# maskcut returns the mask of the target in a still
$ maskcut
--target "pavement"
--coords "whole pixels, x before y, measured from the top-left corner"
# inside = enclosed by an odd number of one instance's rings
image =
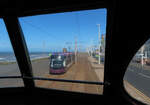
[[[126,89],[131,96],[134,97],[140,101],[141,101],[149,105],[150,105],[150,86],[149,82],[150,84],[150,79],[148,75],[149,74],[148,71],[150,70],[144,70],[140,68],[132,67],[134,66],[129,66],[125,74],[124,79],[126,81],[125,83],[125,87],[127,87]]]
[[[150,81],[150,70],[145,70],[141,68],[135,67],[137,66],[130,65],[127,70],[125,74],[124,79],[127,81],[137,89],[139,90],[144,94],[149,97],[150,97],[150,83],[149,85]]]
[[[73,65],[65,74],[61,75],[50,75],[49,72],[49,61],[48,59],[46,60],[34,62],[32,64],[33,72],[34,76],[41,77],[56,78],[60,79],[79,80],[85,80],[90,81],[103,82],[104,80],[104,65],[102,64],[98,64],[98,62],[93,58],[87,55],[82,54],[79,56],[79,60],[80,59],[78,63]],[[150,81],[149,76],[150,70],[148,70],[148,67],[145,67],[143,71],[139,70],[138,67],[132,65],[126,72],[126,74],[124,78],[124,82],[125,88],[130,95],[130,96],[135,97],[135,99],[139,100],[145,103],[150,105]],[[44,81],[46,82],[40,81],[36,81],[36,85],[39,86],[41,86],[47,88],[51,88],[65,90],[83,92],[97,94],[102,94],[103,90],[103,86],[93,85],[88,84],[84,84],[66,83],[62,82]],[[0,65],[0,75],[3,76],[7,76],[20,75],[20,72],[17,64],[12,64],[8,65]],[[14,86],[23,86],[23,83],[21,79],[1,79],[0,82],[1,86],[0,87]]]
[[[96,74],[99,79],[100,82],[104,82],[104,65],[102,64],[98,64],[98,61],[92,57],[89,56],[88,59],[91,64],[92,69],[94,70]]]
[[[130,96],[138,100],[139,101],[140,101],[148,105],[150,105],[150,98],[137,89],[135,87],[125,80],[124,81],[124,86],[127,92],[127,94],[128,92]]]
[[[142,92],[140,91],[142,90],[140,90],[135,87],[134,88],[134,84],[136,86],[138,83],[139,85],[139,86],[143,87],[143,85],[139,84],[139,82],[140,80],[143,84],[144,83],[145,85],[144,89],[146,88],[148,92],[150,92],[149,90],[150,88],[148,88],[148,83],[150,83],[150,82],[144,81],[143,79],[137,80],[136,79],[140,76],[136,76],[136,77],[132,75],[136,75],[136,73],[132,73],[131,75],[130,70],[127,70],[127,73],[125,74],[124,85],[126,90],[129,94],[130,96],[146,104],[150,105],[150,98]],[[90,56],[89,55],[88,59],[91,64],[91,65],[93,69],[96,73],[96,74],[101,82],[105,81],[104,80],[104,65],[102,64],[98,64],[98,61],[94,58]],[[147,71],[145,71],[148,75],[148,71],[147,68],[149,67],[143,67],[146,68]],[[138,81],[137,83],[134,81]],[[134,83],[132,86],[133,81]],[[132,70],[131,70],[132,72],[134,71]],[[149,79],[147,80],[149,81]]]

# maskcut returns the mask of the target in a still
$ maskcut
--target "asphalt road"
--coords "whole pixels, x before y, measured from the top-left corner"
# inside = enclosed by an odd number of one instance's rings
[[[126,80],[137,89],[143,93],[147,96],[150,97],[150,67],[147,67],[149,66],[143,68],[137,64],[135,65],[130,65],[127,70],[124,79]],[[43,61],[40,61],[32,62],[32,67],[34,76],[43,77],[45,77],[45,75],[49,74],[49,60],[47,59]],[[7,65],[0,65],[0,76],[19,76],[21,75],[19,69],[18,65],[16,64],[11,64]],[[22,79],[1,79],[0,82],[0,87],[19,86],[23,86],[23,82]],[[82,59],[80,64],[82,65],[80,66],[85,66],[87,65],[81,56],[80,58]],[[85,72],[83,72],[84,77],[88,77],[84,75],[88,73],[86,70]],[[68,79],[68,76],[63,76],[64,79]],[[91,75],[89,75],[88,78],[85,79],[88,80]],[[50,75],[50,77],[51,77],[53,78],[54,77]],[[92,80],[93,82],[93,79],[89,79]],[[57,78],[58,78],[58,76],[56,76]],[[71,79],[70,76],[69,79]],[[77,67],[80,68],[82,67]],[[82,73],[77,73],[80,74]],[[59,75],[59,79],[60,77]],[[95,78],[94,80],[96,80]],[[82,69],[83,71],[83,68]]]
[[[143,93],[147,96],[150,97],[150,69],[143,67],[143,68],[140,66],[135,65],[134,67],[134,65],[130,65],[127,70],[124,78],[126,80],[137,89]]]
[[[41,76],[48,73],[49,71],[49,60],[47,59],[43,59],[45,60],[41,60],[33,62],[32,63],[32,67],[34,76]],[[0,65],[0,76],[21,76],[20,70],[19,69],[18,64],[9,64],[7,65]]]
[[[20,76],[21,75],[19,69],[19,68],[17,64],[10,64],[6,65],[0,65],[0,76]]]
[[[88,54],[79,54],[77,63],[72,65],[67,71],[66,73],[59,75],[57,75],[49,74],[49,59],[40,60],[33,62],[32,63],[33,75],[37,77],[42,77],[58,79],[78,80],[89,81],[98,82],[100,81],[96,74],[96,72],[92,69],[89,61],[88,60]],[[103,86],[96,85],[90,84],[71,83],[61,82],[49,81],[45,81],[35,80],[35,82],[36,86],[41,87],[55,89],[70,91],[74,91],[87,93],[98,94],[102,94],[103,88]],[[0,65],[0,76],[19,76],[21,75],[17,64],[11,64],[7,65]],[[23,86],[23,82],[22,79],[0,79],[0,87],[10,87]]]
[[[35,76],[42,77],[43,75],[43,78],[45,74],[48,74],[49,70],[49,61],[48,59],[44,59],[44,62],[43,60],[32,62],[33,75]],[[0,65],[0,76],[21,76],[21,75],[17,62],[16,64]],[[23,86],[24,86],[23,81],[22,79],[0,79],[0,88],[3,87],[13,87],[20,86],[18,87]]]

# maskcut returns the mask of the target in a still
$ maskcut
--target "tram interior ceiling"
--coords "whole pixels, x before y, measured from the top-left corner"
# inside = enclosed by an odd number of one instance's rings
[[[72,0],[68,1],[64,0],[57,0],[49,2],[45,0],[35,1],[34,2],[22,0],[15,0],[11,1],[7,0],[2,0],[0,3],[1,4],[0,11],[0,18],[3,19],[15,54],[20,71],[21,76],[0,76],[0,80],[5,79],[17,79],[21,78],[23,80],[24,86],[18,87],[0,88],[0,105],[24,105],[33,104],[37,105],[60,104],[71,104],[80,105],[80,104],[91,105],[144,105],[143,103],[135,99],[129,95],[124,88],[123,79],[126,69],[130,61],[139,48],[141,47],[150,36],[150,31],[149,27],[150,23],[150,18],[149,11],[150,9],[148,1],[137,1],[133,2],[124,0],[92,0],[82,1]],[[98,8],[104,8],[107,10],[106,39],[105,55],[104,76],[104,82],[100,83],[96,82],[92,84],[103,85],[104,87],[102,95],[84,93],[53,89],[48,89],[35,86],[35,80],[57,81],[64,82],[83,83],[88,84],[91,82],[77,81],[67,80],[59,79],[61,80],[53,79],[47,79],[35,77],[33,75],[31,63],[29,57],[28,49],[26,45],[25,39],[18,18],[23,17],[34,16],[44,14],[51,14],[84,10],[100,9]],[[0,32],[0,38],[3,37]]]

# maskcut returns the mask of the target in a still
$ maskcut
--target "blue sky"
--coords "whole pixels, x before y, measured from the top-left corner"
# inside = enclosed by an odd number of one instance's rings
[[[106,19],[107,13],[106,9],[97,9],[95,10],[88,10],[73,12],[69,12],[53,14],[39,15],[27,17],[19,18],[20,23],[26,40],[29,51],[57,51],[62,50],[63,47],[68,47],[69,45],[73,51],[74,48],[75,38],[76,36],[78,47],[82,47],[79,49],[84,49],[89,46],[92,44],[90,43],[98,44],[98,28],[96,24],[101,24],[100,31],[101,35],[106,33]],[[0,18],[0,51],[4,50],[9,51],[11,46],[9,40],[3,21]]]

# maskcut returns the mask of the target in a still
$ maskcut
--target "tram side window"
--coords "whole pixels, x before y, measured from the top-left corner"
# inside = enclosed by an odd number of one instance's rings
[[[0,20],[0,77],[16,76],[21,76],[21,75],[17,62],[16,63],[16,58],[13,51],[9,38],[4,22],[1,18]],[[2,78],[1,80],[0,78],[0,88],[9,87],[20,87],[24,86],[23,81],[22,79],[15,79],[17,78],[13,79],[7,78],[7,79]]]
[[[150,84],[149,86],[150,80],[150,38],[145,44],[140,47],[142,48],[140,48],[132,59],[130,63],[131,64],[129,64],[124,77],[124,85],[126,90],[129,94],[129,95],[138,100],[149,105],[150,103]]]
[[[25,38],[29,52],[33,70],[33,75],[37,77],[64,80],[69,80],[74,81],[74,83],[68,82],[70,83],[59,81],[46,81],[34,80],[37,87],[51,88],[69,91],[73,91],[80,92],[95,94],[103,94],[103,85],[98,85],[103,82],[104,74],[104,66],[105,50],[106,28],[106,15],[107,11],[105,8],[103,9],[88,10],[69,12],[59,13],[42,15],[25,17],[19,18],[19,21],[21,25]],[[76,83],[76,81],[83,81],[80,83]],[[89,84],[82,83],[84,82],[88,82]],[[93,85],[89,83],[94,82]]]

